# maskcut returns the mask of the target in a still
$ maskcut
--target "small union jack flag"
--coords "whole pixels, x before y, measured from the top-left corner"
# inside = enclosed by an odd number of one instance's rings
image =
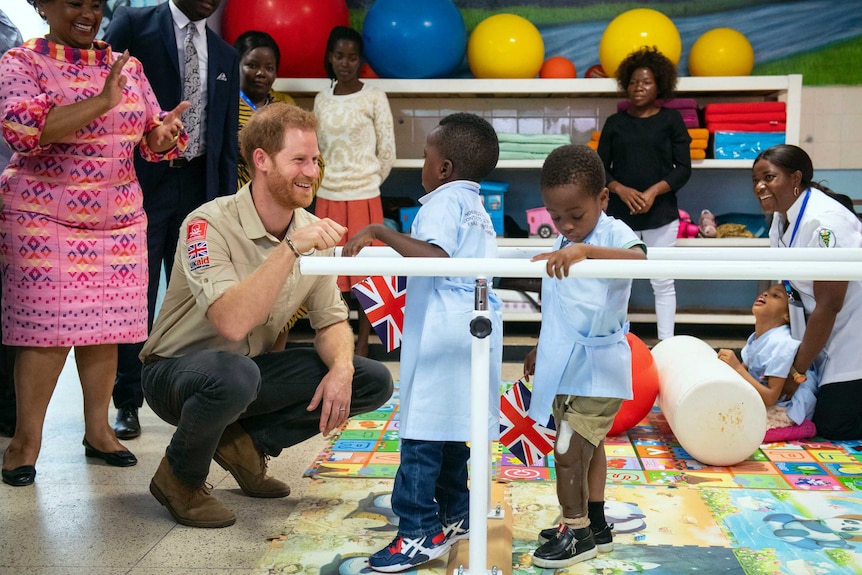
[[[187,244],[187,250],[189,258],[193,260],[194,259],[200,258],[208,255],[208,246],[206,241],[199,241]]]
[[[500,441],[515,457],[527,466],[531,466],[553,450],[556,433],[552,415],[545,425],[541,425],[528,416],[531,399],[531,391],[520,379],[505,393],[501,396]]]
[[[371,276],[352,286],[353,292],[375,331],[389,353],[400,346],[404,321],[404,309],[406,298],[406,288],[407,278],[403,276]]]

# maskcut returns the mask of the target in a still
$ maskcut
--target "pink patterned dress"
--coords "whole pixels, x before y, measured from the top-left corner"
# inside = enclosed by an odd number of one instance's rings
[[[147,338],[147,220],[132,160],[136,147],[147,160],[155,161],[177,157],[188,139],[184,133],[177,146],[161,156],[148,149],[142,136],[160,123],[163,113],[137,59],[131,58],[122,72],[128,78],[121,102],[107,113],[61,141],[43,146],[39,142],[47,115],[54,106],[66,105],[100,94],[114,58],[109,46],[97,41],[91,50],[74,49],[38,38],[8,51],[0,60],[0,117],[2,136],[14,153],[10,164],[0,175],[0,262],[3,274],[2,313],[3,344],[16,346],[57,347],[139,342]]]

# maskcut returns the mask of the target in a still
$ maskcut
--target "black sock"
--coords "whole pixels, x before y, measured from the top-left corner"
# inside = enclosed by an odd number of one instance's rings
[[[604,513],[604,501],[593,502],[595,501],[588,501],[588,515],[591,526],[594,530],[601,530],[607,525]]]

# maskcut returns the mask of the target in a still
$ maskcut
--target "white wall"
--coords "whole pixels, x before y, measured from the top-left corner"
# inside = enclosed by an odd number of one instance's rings
[[[47,26],[44,22],[38,15],[34,7],[25,0],[3,0],[2,7],[0,7],[20,31],[24,40],[44,35],[47,31]]]

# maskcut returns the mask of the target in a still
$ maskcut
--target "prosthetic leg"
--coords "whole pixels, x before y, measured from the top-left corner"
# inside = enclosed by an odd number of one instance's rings
[[[597,547],[588,516],[588,499],[589,493],[587,479],[591,461],[597,447],[574,431],[564,418],[559,423],[554,452],[555,456],[556,482],[558,499],[562,507],[563,521],[557,529],[555,536],[542,545],[534,553],[532,564],[544,568],[561,568],[596,557]]]

